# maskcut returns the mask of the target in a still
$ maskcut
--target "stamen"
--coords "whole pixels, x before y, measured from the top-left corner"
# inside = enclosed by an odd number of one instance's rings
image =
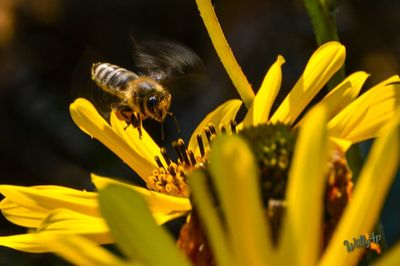
[[[184,172],[182,171],[180,171],[180,175],[185,178],[186,178],[186,176]]]
[[[232,133],[237,133],[236,127],[237,125],[236,121],[232,120],[230,123],[230,125]]]
[[[208,126],[208,128],[212,134],[218,135],[217,134],[216,130],[213,124],[211,122]]]
[[[176,171],[175,173],[174,167],[171,163],[168,168],[168,170],[171,174],[171,175],[175,177],[176,175]]]
[[[221,124],[220,126],[220,130],[222,134],[226,134],[226,127],[225,129],[224,125]]]
[[[154,158],[159,168],[164,168],[164,167],[159,157],[160,156],[155,156],[155,158]]]
[[[197,136],[196,136],[198,144],[200,151],[201,156],[204,157],[205,155],[205,151],[203,143],[201,134],[197,134]]]
[[[188,152],[192,166],[196,165],[197,162],[196,161],[194,154],[190,149]]]
[[[187,185],[187,176],[193,169],[204,168],[205,157],[205,148],[203,144],[201,134],[196,135],[199,145],[201,156],[196,157],[192,150],[188,150],[182,138],[172,142],[172,146],[176,153],[178,158],[177,162],[175,163],[168,154],[166,148],[161,147],[160,151],[164,160],[162,161],[160,156],[155,156],[155,160],[159,168],[153,170],[152,174],[148,178],[147,186],[150,190],[175,196],[188,198],[190,191]],[[211,138],[216,137],[213,134]],[[209,135],[211,135],[210,129],[209,131]]]
[[[207,128],[206,127],[205,132],[209,145],[211,145],[211,131]]]
[[[186,150],[185,144],[183,140],[181,139],[179,139],[178,142],[178,146],[183,158],[185,163],[188,165],[190,165],[189,157],[188,156]]]
[[[167,150],[163,147],[162,146],[160,150],[162,155],[166,162],[168,166],[171,164],[171,161],[167,153]]]
[[[184,160],[179,148],[178,143],[177,141],[173,141],[172,144],[173,147],[177,155],[179,160],[182,162],[184,161]]]

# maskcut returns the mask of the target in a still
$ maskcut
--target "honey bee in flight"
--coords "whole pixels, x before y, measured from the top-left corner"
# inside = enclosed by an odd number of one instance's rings
[[[163,122],[167,114],[173,115],[169,110],[171,104],[172,96],[165,86],[166,81],[179,77],[183,77],[196,72],[202,68],[202,62],[191,50],[179,44],[167,42],[148,42],[139,45],[135,44],[135,65],[138,70],[137,72],[130,71],[124,68],[108,63],[93,63],[91,70],[91,77],[102,90],[116,97],[118,101],[113,107],[118,119],[126,121],[128,127],[130,125],[138,129],[140,138],[142,135],[142,121],[149,118],[159,122]]]

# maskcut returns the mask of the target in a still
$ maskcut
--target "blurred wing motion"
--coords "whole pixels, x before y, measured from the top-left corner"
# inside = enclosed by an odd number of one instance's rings
[[[137,73],[149,76],[161,83],[180,78],[191,78],[198,75],[201,76],[204,72],[204,66],[201,59],[190,49],[182,44],[166,41],[159,42],[155,41],[149,41],[138,43],[134,41],[134,60]]]

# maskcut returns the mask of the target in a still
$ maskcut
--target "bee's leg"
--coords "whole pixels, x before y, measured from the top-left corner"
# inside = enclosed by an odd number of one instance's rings
[[[127,126],[128,128],[131,123],[132,125],[132,119],[133,113],[128,107],[120,106],[116,111],[115,113],[117,118],[120,120],[125,121],[127,124],[124,130],[126,130]]]
[[[138,129],[139,134],[139,138],[143,137],[142,136],[142,122],[140,116],[140,114],[138,114],[134,112],[135,113],[132,113],[131,119],[131,123],[133,126],[134,127]]]

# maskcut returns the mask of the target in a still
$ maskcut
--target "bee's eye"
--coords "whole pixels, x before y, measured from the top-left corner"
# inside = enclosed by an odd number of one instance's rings
[[[156,96],[151,96],[148,100],[148,105],[151,106],[155,106],[158,102],[158,100]]]

